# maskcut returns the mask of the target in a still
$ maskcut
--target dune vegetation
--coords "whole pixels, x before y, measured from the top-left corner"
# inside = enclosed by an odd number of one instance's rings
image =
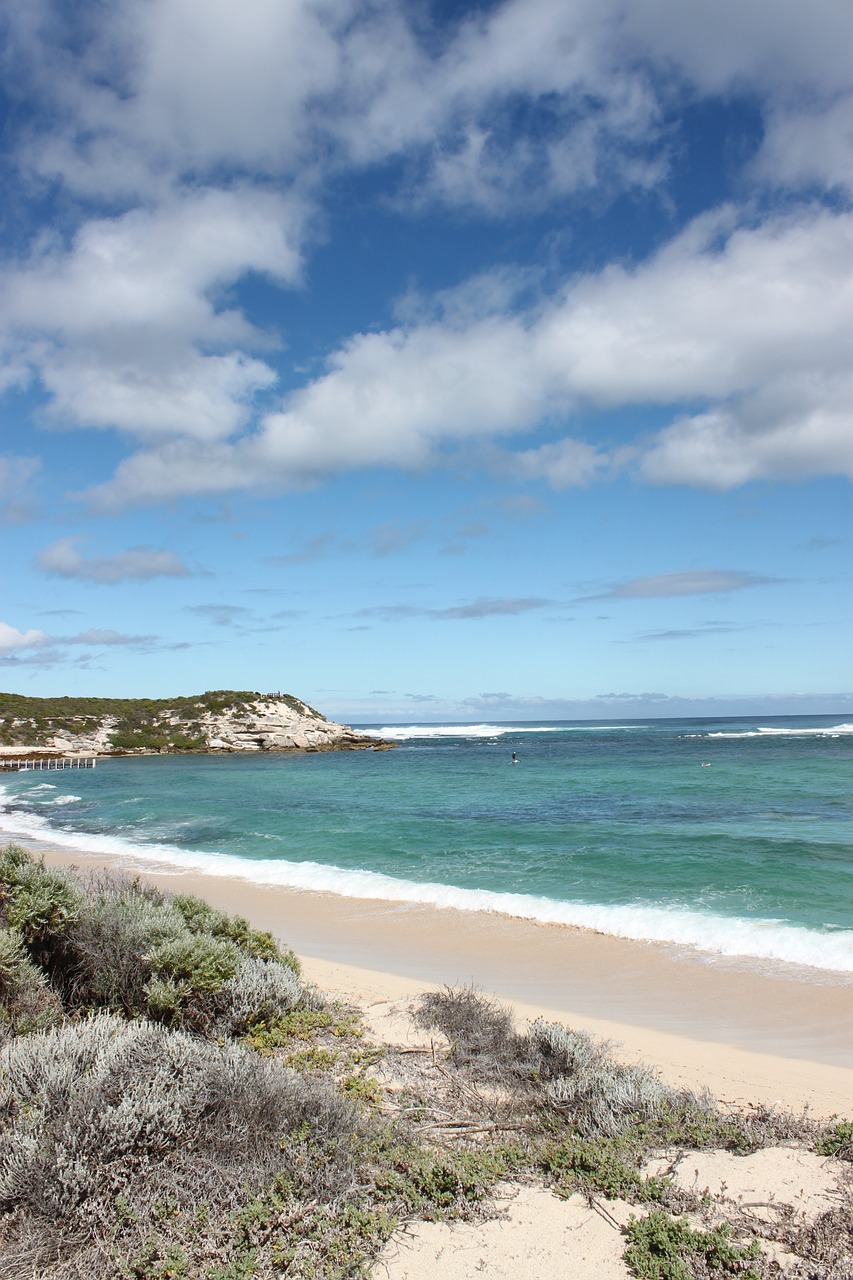
[[[304,983],[297,958],[271,936],[186,894],[167,895],[141,881],[112,873],[84,876],[50,868],[18,846],[0,851],[0,1277],[46,1280],[225,1280],[367,1276],[388,1237],[408,1222],[485,1215],[499,1182],[540,1180],[560,1197],[579,1192],[593,1201],[626,1200],[637,1209],[622,1241],[626,1265],[641,1280],[780,1276],[769,1245],[782,1245],[792,1260],[785,1275],[840,1280],[853,1274],[853,1216],[846,1205],[807,1226],[784,1214],[768,1222],[730,1211],[724,1221],[707,1193],[686,1192],[666,1173],[647,1170],[650,1154],[714,1147],[743,1153],[792,1141],[846,1162],[853,1162],[853,1127],[768,1110],[722,1111],[711,1098],[669,1088],[652,1070],[621,1063],[611,1047],[582,1032],[539,1021],[518,1032],[508,1012],[469,988],[427,994],[412,1009],[413,1021],[433,1036],[431,1049],[413,1050],[372,1043],[358,1013]]]

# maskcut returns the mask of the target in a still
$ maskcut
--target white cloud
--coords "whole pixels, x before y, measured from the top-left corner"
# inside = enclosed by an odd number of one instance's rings
[[[144,437],[178,434],[210,439],[225,437],[247,419],[250,397],[275,381],[272,368],[238,348],[267,342],[238,311],[221,306],[222,290],[249,271],[259,271],[291,285],[298,280],[301,262],[297,246],[303,212],[298,202],[257,192],[209,190],[180,197],[155,210],[140,210],[83,224],[69,249],[49,241],[37,246],[26,263],[1,273],[0,319],[11,351],[35,368],[52,397],[49,412],[54,419],[94,426],[117,426]]]
[[[309,183],[329,167],[364,166],[399,154],[414,160],[415,192],[452,203],[499,207],[508,200],[606,185],[647,185],[666,153],[668,133],[661,124],[673,91],[707,95],[748,94],[773,120],[806,101],[819,131],[839,95],[850,91],[851,8],[841,0],[819,0],[806,10],[797,0],[726,0],[700,8],[669,0],[574,0],[506,0],[488,11],[471,11],[454,27],[416,29],[403,3],[357,6],[350,0],[245,0],[238,12],[228,0],[119,0],[108,9],[78,6],[73,48],[50,0],[34,0],[10,11],[8,64],[50,113],[46,129],[34,121],[25,157],[37,172],[89,196],[161,199],[180,181],[204,181],[224,169]],[[769,172],[785,182],[792,169],[781,134],[762,156]],[[836,145],[826,159],[836,181],[849,182],[849,151]],[[536,112],[536,125],[520,134],[514,107],[521,101]]]
[[[84,557],[77,548],[80,538],[70,537],[56,542],[42,549],[36,557],[36,565],[42,571],[55,576],[107,584],[131,580],[146,581],[156,577],[169,577],[186,576],[189,571],[174,553],[147,547],[136,547],[107,556]]]
[[[142,6],[133,0],[119,0],[108,8],[80,5],[75,14],[73,47],[50,0],[36,0],[10,14],[9,58],[21,77],[28,73],[44,108],[54,110],[45,133],[33,128],[27,157],[37,171],[86,195],[159,196],[184,175],[196,181],[225,166],[251,172],[294,172],[312,141],[306,107],[334,90],[341,78],[341,27],[351,16],[350,0],[296,0],[284,5],[271,0],[245,0],[238,9],[227,0],[155,0]]]
[[[578,440],[566,438],[559,441],[543,445],[535,449],[525,450],[503,456],[504,469],[522,480],[544,478],[556,489],[586,485],[602,477],[610,469],[611,460],[606,453]]]
[[[754,176],[767,182],[788,187],[837,187],[850,189],[853,171],[853,92],[848,92],[822,106],[813,103],[806,107],[800,102],[776,106],[768,111],[763,144],[753,166]]]
[[[152,635],[130,635],[111,629],[92,628],[74,635],[62,636],[51,635],[35,628],[23,632],[0,620],[0,663],[4,666],[43,666],[48,667],[61,664],[69,660],[67,648],[99,649],[117,647],[128,647],[145,653],[160,645],[156,637]],[[79,664],[88,662],[88,654],[74,660]]]
[[[377,466],[432,466],[450,450],[532,430],[545,418],[562,422],[579,406],[671,405],[673,422],[654,438],[616,449],[568,438],[519,452],[514,464],[521,479],[542,476],[556,487],[588,482],[615,466],[631,466],[650,481],[726,488],[754,478],[853,472],[849,407],[848,341],[853,322],[853,216],[815,209],[802,219],[776,218],[756,226],[740,225],[733,209],[699,218],[650,260],[635,268],[615,266],[574,280],[558,298],[524,315],[447,313],[447,318],[354,337],[328,360],[328,372],[291,395],[281,410],[265,415],[259,431],[227,445],[182,441],[132,456],[90,497],[103,508],[191,493],[218,493],[229,489],[306,485],[338,470]],[[698,413],[685,413],[678,405],[708,405]]]
[[[82,223],[67,245],[48,235],[0,273],[0,325],[6,334],[1,386],[37,375],[52,423],[121,429],[144,442],[92,496],[103,509],[186,494],[303,486],[346,468],[432,466],[452,450],[480,448],[550,421],[559,439],[520,449],[511,466],[520,479],[544,479],[557,488],[584,483],[631,464],[645,480],[723,488],[752,479],[851,471],[846,344],[850,328],[851,215],[809,211],[751,226],[730,210],[701,219],[640,268],[618,267],[577,279],[548,304],[521,314],[511,302],[465,317],[449,297],[439,318],[354,336],[329,357],[327,371],[264,413],[278,374],[262,352],[270,343],[228,299],[228,290],[256,271],[289,288],[300,281],[302,247],[327,177],[401,157],[406,200],[473,206],[492,213],[537,206],[587,189],[601,201],[614,192],[659,185],[667,174],[676,108],[688,98],[747,96],[764,118],[765,137],[749,175],[780,186],[849,184],[853,166],[851,8],[840,0],[726,0],[700,8],[675,0],[508,0],[439,28],[418,28],[402,2],[360,7],[351,0],[245,0],[238,13],[229,0],[117,0],[111,7],[79,5],[71,39],[64,10],[52,0],[33,0],[8,12],[7,82],[37,105],[15,158],[25,171],[112,210]],[[635,404],[671,407],[673,419],[655,439],[613,452],[609,441],[578,440],[567,422],[576,406],[612,407]]]
[[[723,0],[707,5],[685,5],[679,0],[635,0],[621,10],[614,37],[630,57],[651,58],[660,72],[672,71],[695,95],[747,96],[763,114],[765,135],[753,172],[774,185],[840,185],[849,191],[853,182],[853,130],[851,124],[853,10],[846,0],[818,0],[806,7],[797,0]]]
[[[42,648],[50,643],[50,638],[44,631],[33,629],[22,632],[10,624],[0,621],[0,654],[4,655],[29,650]]]

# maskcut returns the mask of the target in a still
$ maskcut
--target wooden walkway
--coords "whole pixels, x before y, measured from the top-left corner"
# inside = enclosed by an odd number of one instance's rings
[[[34,770],[49,770],[91,768],[95,768],[96,760],[95,756],[83,757],[43,756],[25,757],[27,756],[15,757],[0,756],[0,772],[16,772]]]

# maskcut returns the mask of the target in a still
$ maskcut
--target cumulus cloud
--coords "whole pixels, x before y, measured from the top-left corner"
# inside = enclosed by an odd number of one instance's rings
[[[221,290],[252,270],[292,284],[301,270],[296,226],[301,215],[294,203],[276,195],[238,190],[189,192],[151,210],[134,210],[117,217],[92,220],[82,225],[69,248],[49,241],[38,244],[25,262],[0,270],[0,323],[9,350],[38,374],[49,396],[48,414],[55,421],[124,429],[144,439],[175,435],[212,440],[227,436],[247,420],[251,398],[276,380],[272,368],[242,349],[265,341],[237,310],[221,305]]]
[[[44,572],[55,576],[107,584],[131,580],[144,581],[157,577],[184,577],[190,572],[174,553],[143,546],[133,548],[106,556],[84,557],[78,549],[79,537],[69,537],[58,541],[42,549],[36,557],[36,566]]]
[[[107,509],[180,495],[269,486],[299,487],[337,471],[374,466],[423,467],[440,461],[451,449],[479,447],[496,438],[530,431],[545,418],[566,418],[579,406],[707,404],[700,413],[678,413],[657,436],[615,449],[568,437],[495,460],[524,478],[543,477],[556,488],[585,483],[626,465],[653,483],[685,483],[723,489],[750,479],[853,472],[848,336],[853,327],[853,215],[815,208],[800,220],[783,216],[749,226],[730,208],[700,217],[640,267],[613,266],[572,280],[555,298],[526,313],[446,317],[354,337],[329,358],[327,372],[290,395],[281,409],[265,415],[259,430],[234,442],[208,444],[184,439],[135,454],[121,463],[113,478],[90,493],[92,504]]]
[[[593,192],[597,201],[664,181],[682,101],[747,97],[761,115],[765,134],[749,170],[754,180],[782,187],[848,188],[853,167],[853,77],[850,70],[851,9],[841,0],[723,0],[699,11],[676,0],[506,0],[432,27],[400,2],[361,7],[352,0],[245,0],[238,14],[227,0],[126,0],[78,5],[72,31],[57,0],[34,0],[7,13],[6,83],[32,104],[14,161],[26,172],[88,202],[68,240],[46,234],[0,271],[0,327],[5,332],[3,385],[37,376],[52,423],[119,428],[143,443],[90,497],[103,510],[186,495],[303,487],[353,467],[431,467],[459,449],[501,465],[495,444],[549,425],[555,439],[513,442],[512,474],[559,488],[591,483],[626,467],[646,482],[725,488],[753,479],[852,472],[846,343],[851,323],[851,216],[816,208],[758,222],[726,209],[696,222],[640,267],[621,265],[577,277],[536,307],[506,302],[465,315],[446,298],[441,315],[353,336],[329,355],[325,372],[282,397],[268,336],[256,330],[228,293],[254,273],[294,287],[326,180],[393,160],[404,177],[395,199],[465,206],[495,214]],[[664,406],[672,419],[657,436],[616,450],[609,440],[581,440],[571,420],[579,407]]]
[[[822,178],[850,182],[850,138],[829,125],[842,97],[850,92],[851,9],[841,0],[818,0],[806,10],[795,0],[723,0],[699,11],[673,0],[576,0],[512,0],[468,13],[440,28],[416,23],[402,2],[359,7],[350,0],[295,0],[287,5],[245,0],[238,14],[226,0],[155,0],[145,5],[119,0],[108,9],[81,3],[75,12],[74,43],[52,0],[34,0],[7,15],[8,65],[39,97],[46,119],[33,121],[24,159],[36,171],[86,195],[149,199],[190,176],[194,181],[225,170],[282,178],[326,167],[365,166],[400,154],[412,159],[408,178],[416,196],[495,209],[510,199],[608,185],[646,184],[667,160],[666,110],[674,91],[716,96],[748,93],[768,120],[764,167],[786,180],[805,148],[775,124],[805,102],[825,144],[819,153]],[[524,103],[529,127],[519,130],[518,104]]]

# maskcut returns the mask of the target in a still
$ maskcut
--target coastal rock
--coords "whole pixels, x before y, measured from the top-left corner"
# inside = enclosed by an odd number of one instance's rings
[[[287,702],[277,697],[269,697],[240,708],[239,717],[230,712],[201,716],[199,723],[210,751],[239,752],[272,751],[312,751],[362,749],[374,746],[374,741],[344,725],[326,719],[305,704],[291,698]]]

